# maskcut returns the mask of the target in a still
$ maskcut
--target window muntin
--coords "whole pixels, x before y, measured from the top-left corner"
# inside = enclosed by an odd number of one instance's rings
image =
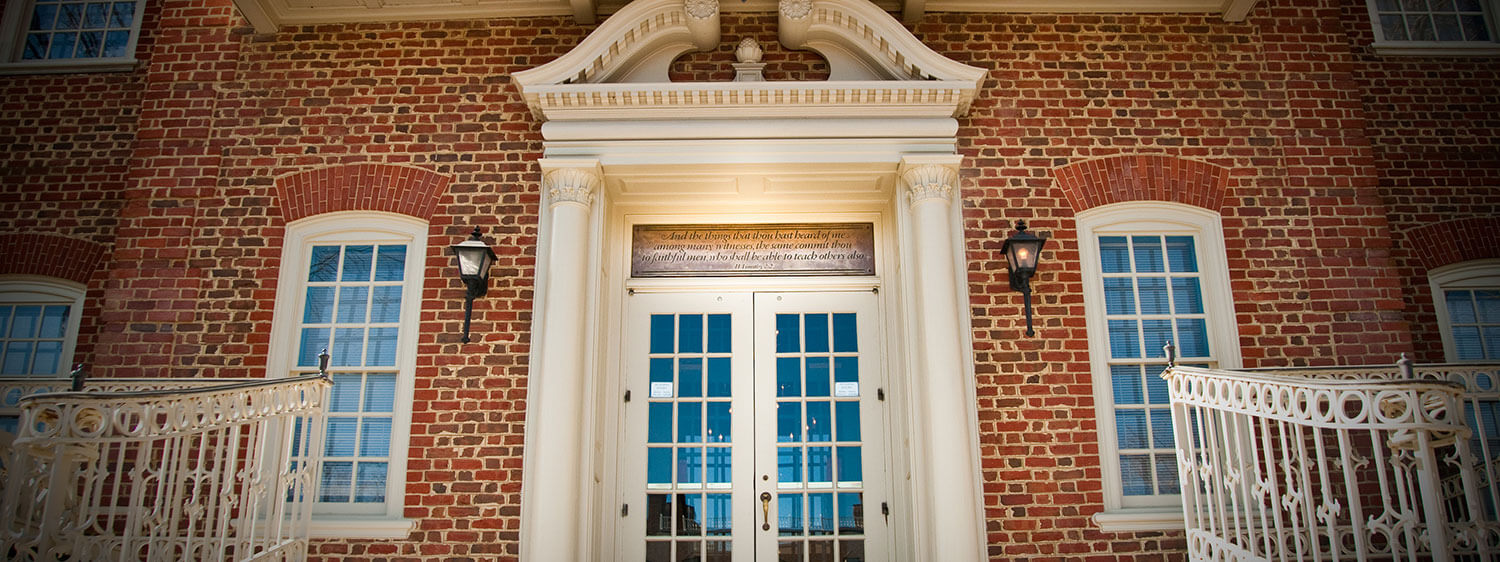
[[[1493,43],[1496,36],[1494,23],[1495,7],[1493,0],[1368,0],[1377,40],[1387,42],[1435,43]]]

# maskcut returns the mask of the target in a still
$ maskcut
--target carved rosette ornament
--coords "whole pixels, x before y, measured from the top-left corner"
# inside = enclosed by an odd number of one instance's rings
[[[684,7],[685,12],[692,18],[700,20],[705,20],[711,18],[719,12],[719,4],[718,0],[685,0]]]
[[[590,206],[593,200],[595,189],[602,183],[598,173],[591,169],[581,168],[561,168],[547,172],[543,179],[543,186],[547,193],[550,203],[554,205],[565,202],[570,202]]]
[[[809,16],[812,10],[812,0],[780,0],[779,7],[782,16],[791,20],[801,20]]]
[[[907,195],[911,204],[933,199],[940,199],[946,202],[951,198],[954,190],[958,183],[958,174],[956,169],[952,167],[933,164],[924,164],[907,169],[901,175],[901,179],[907,190]]]

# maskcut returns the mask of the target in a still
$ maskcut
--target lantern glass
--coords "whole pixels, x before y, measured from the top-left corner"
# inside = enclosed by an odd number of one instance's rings
[[[484,273],[488,271],[488,267],[491,261],[491,251],[485,245],[470,245],[465,243],[453,246],[453,250],[457,257],[460,277],[467,279],[477,279],[482,278]]]
[[[1008,240],[1006,244],[1006,256],[1013,271],[1025,271],[1032,272],[1036,270],[1039,254],[1044,240],[1024,233]]]

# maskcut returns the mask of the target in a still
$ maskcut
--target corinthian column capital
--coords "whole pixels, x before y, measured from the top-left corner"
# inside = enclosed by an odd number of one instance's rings
[[[543,184],[550,206],[568,202],[580,204],[586,207],[592,204],[595,190],[603,183],[596,163],[591,166],[565,166],[544,171]]]
[[[925,163],[906,167],[899,176],[911,204],[933,199],[950,200],[959,183],[959,177],[956,165]]]

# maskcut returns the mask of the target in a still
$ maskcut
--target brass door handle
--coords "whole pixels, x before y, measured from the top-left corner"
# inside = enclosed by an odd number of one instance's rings
[[[772,496],[769,492],[762,492],[759,497],[762,503],[763,513],[763,521],[762,530],[766,531],[770,530],[769,519],[769,506]]]

